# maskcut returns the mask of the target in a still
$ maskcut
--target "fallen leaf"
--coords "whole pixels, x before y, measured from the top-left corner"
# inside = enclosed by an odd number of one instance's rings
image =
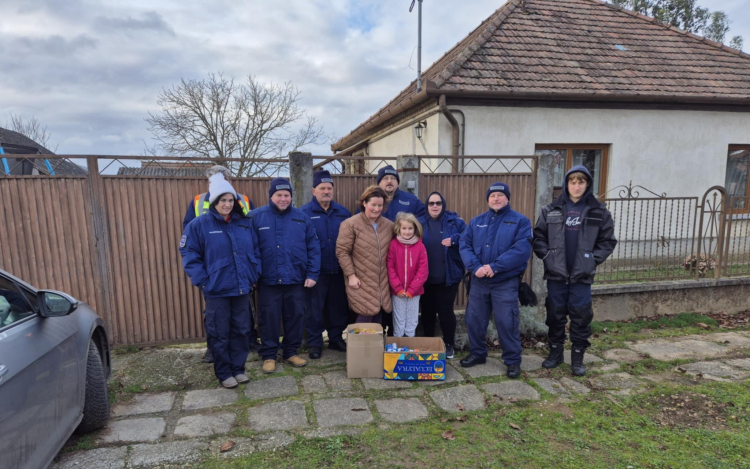
[[[607,328],[603,328],[602,331],[602,332],[607,333],[608,331],[608,329]]]
[[[228,440],[222,444],[220,448],[220,452],[226,452],[230,450],[235,447],[235,442],[230,440]]]
[[[452,430],[447,430],[443,432],[442,437],[443,439],[450,440],[455,440],[455,438],[454,434]]]
[[[499,346],[500,344],[499,340],[494,340],[493,343],[494,346]]]
[[[463,416],[456,417],[456,420],[459,421],[465,421],[466,419],[466,417],[464,416]]]
[[[676,369],[682,373],[686,373],[687,370],[681,367],[679,367]]]
[[[465,409],[463,405],[459,403],[458,405],[457,403],[457,407],[459,411],[465,411]]]
[[[710,326],[704,323],[697,322],[696,325],[697,326],[703,329],[710,329]]]
[[[514,423],[509,423],[509,426],[514,429],[520,431],[521,431],[521,427],[518,425]]]
[[[368,409],[362,408],[353,408],[350,410],[355,411],[365,411]]]
[[[448,421],[448,419],[446,418],[441,418],[440,421],[443,422],[443,423]]]

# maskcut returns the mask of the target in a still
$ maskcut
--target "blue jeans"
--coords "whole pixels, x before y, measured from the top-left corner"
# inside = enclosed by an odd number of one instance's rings
[[[250,324],[248,313],[249,307],[249,294],[240,296],[215,298],[206,298],[205,321],[207,336],[211,338],[210,346],[214,357],[214,369],[216,377],[222,381],[234,376],[245,373],[245,363],[247,359],[249,349],[248,336]]]
[[[486,338],[490,317],[494,315],[494,319],[502,349],[502,359],[506,365],[521,364],[522,348],[519,329],[518,277],[512,278],[499,283],[488,283],[482,278],[472,277],[470,294],[465,317],[470,343],[470,354],[483,358],[487,356]]]

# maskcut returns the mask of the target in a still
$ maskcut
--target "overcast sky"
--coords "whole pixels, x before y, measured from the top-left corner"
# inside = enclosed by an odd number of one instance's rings
[[[389,101],[416,76],[417,12],[409,13],[410,0],[215,0],[210,2],[190,0],[0,0],[0,126],[4,126],[10,113],[37,118],[47,125],[59,154],[140,154],[151,137],[144,119],[149,111],[157,111],[156,98],[161,89],[178,83],[180,79],[203,79],[208,73],[221,71],[240,79],[250,74],[265,82],[292,81],[302,92],[301,105],[324,126],[326,133],[342,137]],[[425,0],[424,5],[423,46],[423,68],[427,67],[504,3],[500,0]],[[750,47],[750,9],[747,0],[698,0],[702,6],[725,11],[733,21],[729,36],[744,35],[746,52]],[[331,154],[328,144],[307,149],[321,155]]]

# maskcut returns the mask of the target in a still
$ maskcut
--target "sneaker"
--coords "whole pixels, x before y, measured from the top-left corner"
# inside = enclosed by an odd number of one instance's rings
[[[269,374],[275,372],[276,368],[276,360],[274,359],[266,359],[268,360],[264,360],[262,369],[264,374]]]
[[[285,362],[290,364],[295,367],[303,367],[307,365],[307,361],[303,359],[296,355],[289,358],[285,359]]]
[[[447,359],[451,359],[454,358],[454,347],[451,345],[446,345],[446,357]]]
[[[250,380],[248,376],[244,374],[239,374],[234,377],[236,380],[238,384],[244,384],[249,382]]]
[[[224,380],[221,383],[224,388],[231,389],[236,388],[238,385],[238,381],[233,377],[231,377]]]

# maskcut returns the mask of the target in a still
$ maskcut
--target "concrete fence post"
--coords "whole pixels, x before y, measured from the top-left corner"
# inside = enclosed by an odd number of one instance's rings
[[[397,170],[399,173],[399,180],[400,178],[399,189],[409,192],[419,197],[419,157],[415,155],[401,155],[397,157]]]
[[[537,160],[536,177],[536,193],[534,219],[530,221],[534,227],[544,207],[553,201],[555,163],[552,154],[544,154],[539,156]],[[543,262],[532,253],[532,288],[537,295],[539,300],[539,304],[543,306],[546,298],[546,286],[543,278],[544,272]]]
[[[292,204],[295,208],[299,208],[310,200],[313,180],[313,161],[312,154],[308,152],[289,152],[290,181],[293,189],[293,197]]]

